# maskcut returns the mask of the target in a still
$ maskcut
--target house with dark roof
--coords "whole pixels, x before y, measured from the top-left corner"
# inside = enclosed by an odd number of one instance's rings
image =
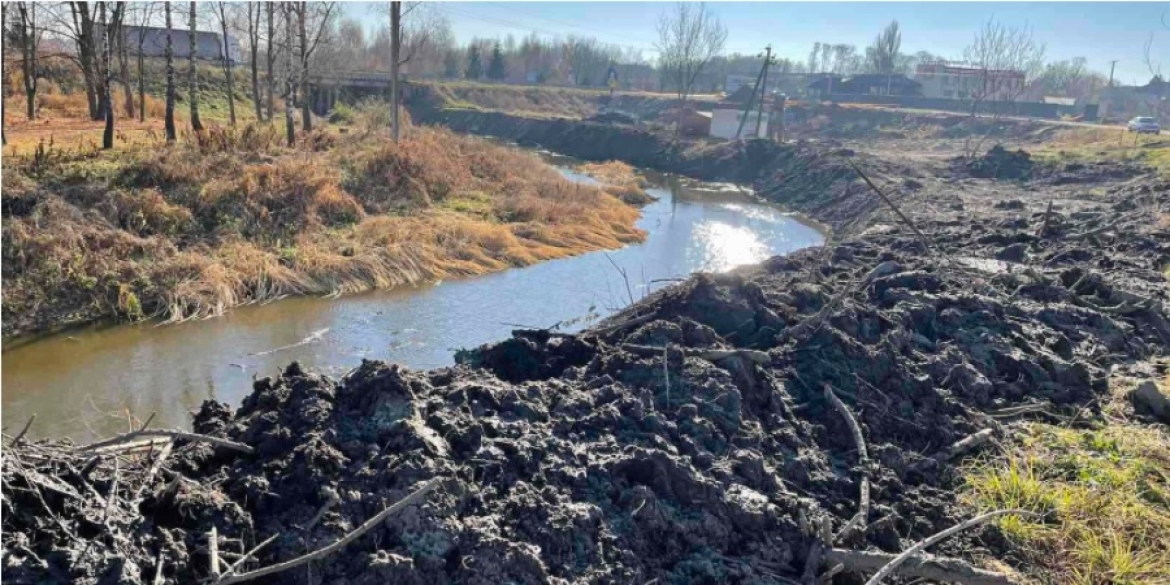
[[[807,86],[807,92],[810,97],[816,97],[827,98],[835,94],[859,95],[898,96],[914,96],[921,95],[921,84],[902,74],[860,74],[846,77],[831,75],[826,75],[816,79]]]

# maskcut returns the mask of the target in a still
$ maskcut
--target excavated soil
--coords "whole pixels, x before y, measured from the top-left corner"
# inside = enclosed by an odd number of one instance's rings
[[[1170,184],[1153,180],[1113,184],[1104,195],[1077,198],[1060,191],[1020,187],[1006,196],[997,182],[928,177],[890,189],[922,235],[881,210],[858,237],[722,275],[700,275],[662,291],[583,333],[517,330],[511,339],[461,355],[459,366],[420,372],[369,360],[338,381],[291,365],[280,377],[260,379],[239,409],[209,400],[195,417],[194,431],[234,440],[255,450],[250,454],[183,440],[153,475],[147,455],[97,456],[62,442],[7,447],[3,470],[5,582],[139,582],[152,580],[161,565],[161,582],[194,583],[209,578],[208,532],[214,527],[227,560],[276,535],[245,567],[269,566],[329,545],[429,479],[441,478],[439,488],[334,554],[256,583],[789,583],[801,576],[821,518],[838,531],[857,511],[860,479],[868,474],[873,486],[867,530],[837,546],[895,552],[972,514],[956,505],[956,461],[932,455],[984,428],[1002,434],[1002,414],[1022,405],[1037,406],[1031,417],[1090,419],[1109,390],[1110,370],[1164,353],[1170,345],[1163,269],[1170,258],[1170,236],[1160,215]],[[935,551],[979,564],[989,556],[1018,567],[1013,550],[993,526],[952,539]],[[860,422],[871,462],[862,468],[845,419],[826,401],[825,386],[832,387]],[[846,572],[836,582],[858,582]]]

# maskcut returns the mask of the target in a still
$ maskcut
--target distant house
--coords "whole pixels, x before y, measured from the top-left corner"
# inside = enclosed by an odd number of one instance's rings
[[[834,94],[889,96],[915,96],[921,94],[921,84],[901,74],[860,74],[847,77],[828,75],[815,80],[806,87],[809,97],[827,98]]]
[[[1134,116],[1155,116],[1164,124],[1170,124],[1170,83],[1155,75],[1147,84],[1139,86],[1121,86],[1107,87],[1102,90],[1100,105],[1100,115],[1114,120],[1122,121]]]
[[[225,38],[219,33],[203,31],[196,31],[196,58],[221,62],[225,56],[234,63],[241,62],[241,51],[238,39],[230,35]],[[166,29],[158,27],[144,27],[126,25],[122,27],[126,45],[131,54],[136,54],[140,37],[142,41],[142,50],[145,57],[164,57],[166,46]],[[172,28],[171,35],[174,58],[180,60],[189,58],[190,53],[190,38],[187,28]],[[95,31],[99,38],[104,38],[100,25],[95,25]]]
[[[995,70],[948,65],[941,63],[918,64],[915,74],[915,79],[921,86],[923,96],[932,98],[969,99],[978,96],[985,100],[1013,100],[1023,92],[1026,76],[1024,72],[1012,70]]]

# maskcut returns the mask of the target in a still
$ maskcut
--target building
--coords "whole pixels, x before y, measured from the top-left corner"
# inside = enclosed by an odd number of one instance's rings
[[[826,75],[813,80],[806,88],[807,96],[828,99],[834,94],[857,95],[892,96],[916,96],[921,95],[922,86],[917,82],[901,74],[861,74],[848,77],[842,77],[831,75]]]
[[[712,112],[710,131],[711,136],[730,140],[734,140],[744,118],[745,114],[741,108],[726,106],[717,106]],[[768,117],[766,113],[761,121],[757,107],[746,113],[747,119],[743,126],[743,131],[739,138],[750,138],[754,137],[763,138],[768,137]],[[759,130],[756,134],[757,122],[759,122]]]
[[[1024,72],[1011,70],[987,70],[976,68],[955,66],[939,63],[917,65],[915,79],[921,86],[921,92],[923,96],[931,98],[996,100],[1013,101],[1024,91],[1026,76]]]
[[[239,40],[228,34],[225,43],[221,34],[213,32],[196,31],[196,58],[215,61],[222,61],[225,54],[234,63],[242,62]],[[164,57],[166,46],[166,29],[158,27],[146,27],[123,25],[126,45],[132,55],[136,53],[141,38],[143,54],[148,57]],[[185,28],[172,28],[171,35],[174,58],[178,60],[187,59],[190,53],[189,31]],[[95,25],[95,31],[100,38],[104,38],[100,25]]]

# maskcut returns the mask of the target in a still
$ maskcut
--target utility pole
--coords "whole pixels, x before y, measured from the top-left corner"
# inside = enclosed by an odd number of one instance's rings
[[[756,94],[760,94],[760,111],[762,115],[763,101],[768,67],[771,63],[771,49],[770,45],[766,49],[766,54],[760,54],[765,58],[751,95],[744,109],[736,135],[737,140],[741,137],[748,115],[755,103]],[[757,138],[759,133],[759,120],[757,120],[756,132]]]
[[[1110,63],[1111,63],[1111,67],[1109,81],[1108,87],[1113,87],[1114,72],[1115,66],[1118,61],[1113,59]]]
[[[755,133],[755,137],[759,137],[761,122],[762,124],[764,106],[766,99],[766,93],[768,74],[768,69],[771,63],[771,46],[768,45],[765,51],[760,98]]]
[[[737,141],[741,137],[744,126],[747,120],[747,114],[751,111],[756,95],[760,90],[760,84],[764,74],[764,68],[762,67],[754,86],[753,87],[753,91],[745,105],[736,134]]]

